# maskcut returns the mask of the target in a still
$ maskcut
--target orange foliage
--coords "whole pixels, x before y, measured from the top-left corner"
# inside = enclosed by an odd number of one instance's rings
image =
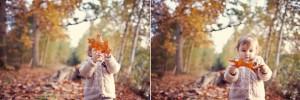
[[[95,39],[88,39],[89,47],[90,48],[94,48],[94,49],[103,53],[108,54],[111,52],[111,49],[109,48],[108,41],[105,41],[101,42]]]
[[[254,64],[253,59],[248,60],[250,61],[245,61],[241,59],[237,59],[239,60],[228,60],[233,63],[234,63],[234,66],[238,67],[236,68],[242,67],[246,67],[252,70],[254,70],[254,68],[255,62]]]

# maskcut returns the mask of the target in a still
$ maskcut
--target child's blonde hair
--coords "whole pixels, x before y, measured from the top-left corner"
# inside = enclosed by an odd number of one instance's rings
[[[242,45],[251,45],[255,46],[255,48],[258,54],[259,48],[259,46],[257,38],[253,35],[252,34],[248,34],[246,35],[241,37],[238,42],[236,46],[236,50],[239,50],[239,47]]]

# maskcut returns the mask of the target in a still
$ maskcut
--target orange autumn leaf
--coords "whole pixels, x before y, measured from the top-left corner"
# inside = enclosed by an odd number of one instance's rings
[[[245,61],[241,59],[237,59],[239,60],[228,60],[231,62],[238,68],[241,67],[246,67],[252,70],[254,70],[254,65],[255,65],[253,61],[253,59],[248,60],[250,61]]]
[[[89,48],[93,48],[97,51],[99,51],[103,53],[108,54],[111,52],[111,49],[109,48],[108,41],[101,42],[96,40],[97,39],[88,39],[89,47]]]

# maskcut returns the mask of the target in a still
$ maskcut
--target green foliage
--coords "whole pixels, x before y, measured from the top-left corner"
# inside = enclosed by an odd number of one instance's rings
[[[71,49],[69,45],[69,42],[63,39],[50,40],[49,37],[45,36],[41,38],[40,43],[39,49],[40,51],[40,56],[41,60],[40,60],[42,65],[47,66],[55,64],[65,64],[71,55]]]
[[[150,67],[150,51],[151,50],[147,49],[140,48],[140,49],[136,54],[136,61],[135,61],[133,69],[132,74],[133,83],[131,85],[135,88],[139,90],[141,90],[141,88],[150,87],[150,84],[145,86],[144,85],[148,83],[150,83],[150,71],[149,73]]]
[[[222,70],[226,68],[224,61],[223,63],[220,56],[219,56],[217,57],[216,58],[213,64],[212,69],[213,71],[217,71]]]
[[[300,53],[295,53],[297,54],[288,54],[282,55],[282,59],[281,60],[280,69],[278,70],[278,74],[276,78],[275,78],[277,82],[278,82],[280,87],[279,87],[281,91],[284,95],[288,96],[288,98],[294,98],[297,96],[299,96],[300,95],[296,93],[299,92],[300,86],[300,66],[299,68],[300,62]]]
[[[211,67],[215,58],[214,59],[215,55],[214,52],[214,48],[208,47],[197,47],[193,49],[191,55],[191,59],[190,66],[184,66],[188,68],[187,72],[194,74],[198,74],[197,73],[209,70]]]
[[[88,44],[88,40],[87,42],[88,38],[88,37],[90,33],[85,33],[85,34],[81,39],[79,42],[78,46],[76,47],[74,51],[79,60],[79,61],[83,61],[87,58],[88,54],[87,56]]]
[[[67,60],[67,64],[71,66],[75,66],[81,63],[80,62],[80,61],[77,55],[76,56],[76,52],[73,51],[71,57]]]

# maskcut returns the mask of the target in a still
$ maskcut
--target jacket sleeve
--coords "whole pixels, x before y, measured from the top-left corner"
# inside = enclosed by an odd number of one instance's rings
[[[105,64],[107,65],[107,69],[110,74],[112,74],[117,73],[120,69],[120,65],[113,56],[110,57],[105,59]]]
[[[262,66],[263,67],[259,68],[257,75],[258,73],[258,77],[264,81],[268,81],[271,77],[272,76],[272,72],[270,68],[269,69],[268,65],[266,65],[262,57],[257,58],[259,59],[260,64],[262,64]]]
[[[235,69],[235,73],[237,74],[234,75],[229,72],[229,67],[227,67],[227,69],[225,71],[224,76],[224,80],[225,80],[230,83],[232,83],[238,80],[239,72],[239,70],[237,69]]]
[[[86,61],[82,63],[79,69],[80,76],[87,78],[90,78],[92,76],[96,69],[96,63],[93,62],[90,57],[86,60]]]

